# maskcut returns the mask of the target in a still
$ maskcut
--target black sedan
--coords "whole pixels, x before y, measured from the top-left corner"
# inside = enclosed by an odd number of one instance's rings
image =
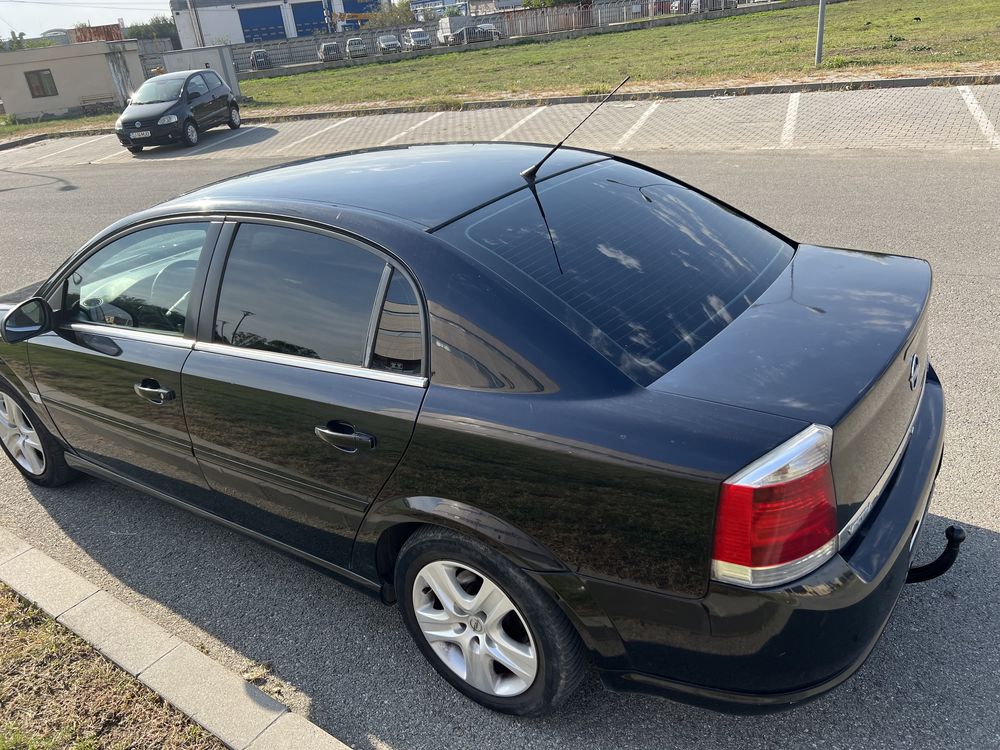
[[[610,688],[653,692],[730,710],[784,707],[817,696],[851,676],[875,646],[905,581],[940,574],[955,557],[961,530],[932,567],[911,568],[912,555],[942,459],[945,399],[926,349],[931,270],[922,260],[798,244],[687,185],[624,159],[563,147],[534,172],[547,149],[532,145],[482,144],[384,149],[303,162],[226,180],[125,219],[100,234],[4,316],[0,352],[0,435],[5,452],[29,481],[54,487],[83,472],[137,488],[298,555],[399,606],[417,646],[442,676],[468,697],[499,711],[532,716],[564,702],[591,663]]]
[[[115,125],[116,134],[123,146],[133,153],[140,153],[145,146],[179,144],[194,146],[199,142],[201,131],[224,124],[235,130],[242,124],[239,105],[230,88],[215,71],[206,69],[171,73],[150,78],[136,92]]]

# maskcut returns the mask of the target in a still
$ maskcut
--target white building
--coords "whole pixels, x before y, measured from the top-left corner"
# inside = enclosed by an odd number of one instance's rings
[[[223,44],[253,43],[314,35],[343,27],[343,14],[364,14],[378,9],[379,0],[170,0],[170,5],[183,49]]]

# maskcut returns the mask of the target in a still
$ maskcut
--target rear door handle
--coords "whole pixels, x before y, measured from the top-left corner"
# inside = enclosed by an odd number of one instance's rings
[[[361,449],[370,450],[375,448],[377,444],[376,436],[356,431],[352,424],[341,422],[331,422],[326,426],[319,426],[315,428],[315,434],[322,440],[332,445],[343,452],[354,453]]]
[[[144,379],[139,383],[134,385],[134,390],[137,395],[146,400],[156,405],[162,405],[177,398],[175,393],[172,389],[161,388],[158,382],[154,379]]]

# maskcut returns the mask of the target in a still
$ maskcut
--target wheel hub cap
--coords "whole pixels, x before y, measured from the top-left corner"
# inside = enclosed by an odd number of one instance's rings
[[[42,475],[45,470],[45,455],[38,435],[32,424],[24,412],[12,398],[5,394],[0,394],[0,439],[16,463],[23,469],[33,475]]]
[[[415,578],[412,594],[414,611],[421,631],[436,654],[447,667],[473,687],[494,696],[512,697],[523,693],[533,684],[538,668],[537,650],[523,617],[511,600],[499,586],[480,572],[464,564],[450,561],[435,561],[423,567]]]

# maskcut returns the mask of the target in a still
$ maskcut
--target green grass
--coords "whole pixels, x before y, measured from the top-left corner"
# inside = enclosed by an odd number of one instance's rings
[[[8,118],[0,115],[0,142],[11,139],[39,133],[91,128],[109,128],[114,126],[117,114],[83,117],[56,119],[39,122],[26,122],[14,123]]]
[[[631,89],[706,85],[724,82],[746,83],[834,74],[898,73],[913,69],[944,70],[1000,61],[1000,0],[855,0],[827,6],[825,64],[818,71],[813,64],[817,7],[774,10],[737,17],[547,43],[488,49],[243,82],[242,92],[253,99],[252,108],[323,106],[534,95],[540,93],[590,93],[604,91],[629,73]]]

